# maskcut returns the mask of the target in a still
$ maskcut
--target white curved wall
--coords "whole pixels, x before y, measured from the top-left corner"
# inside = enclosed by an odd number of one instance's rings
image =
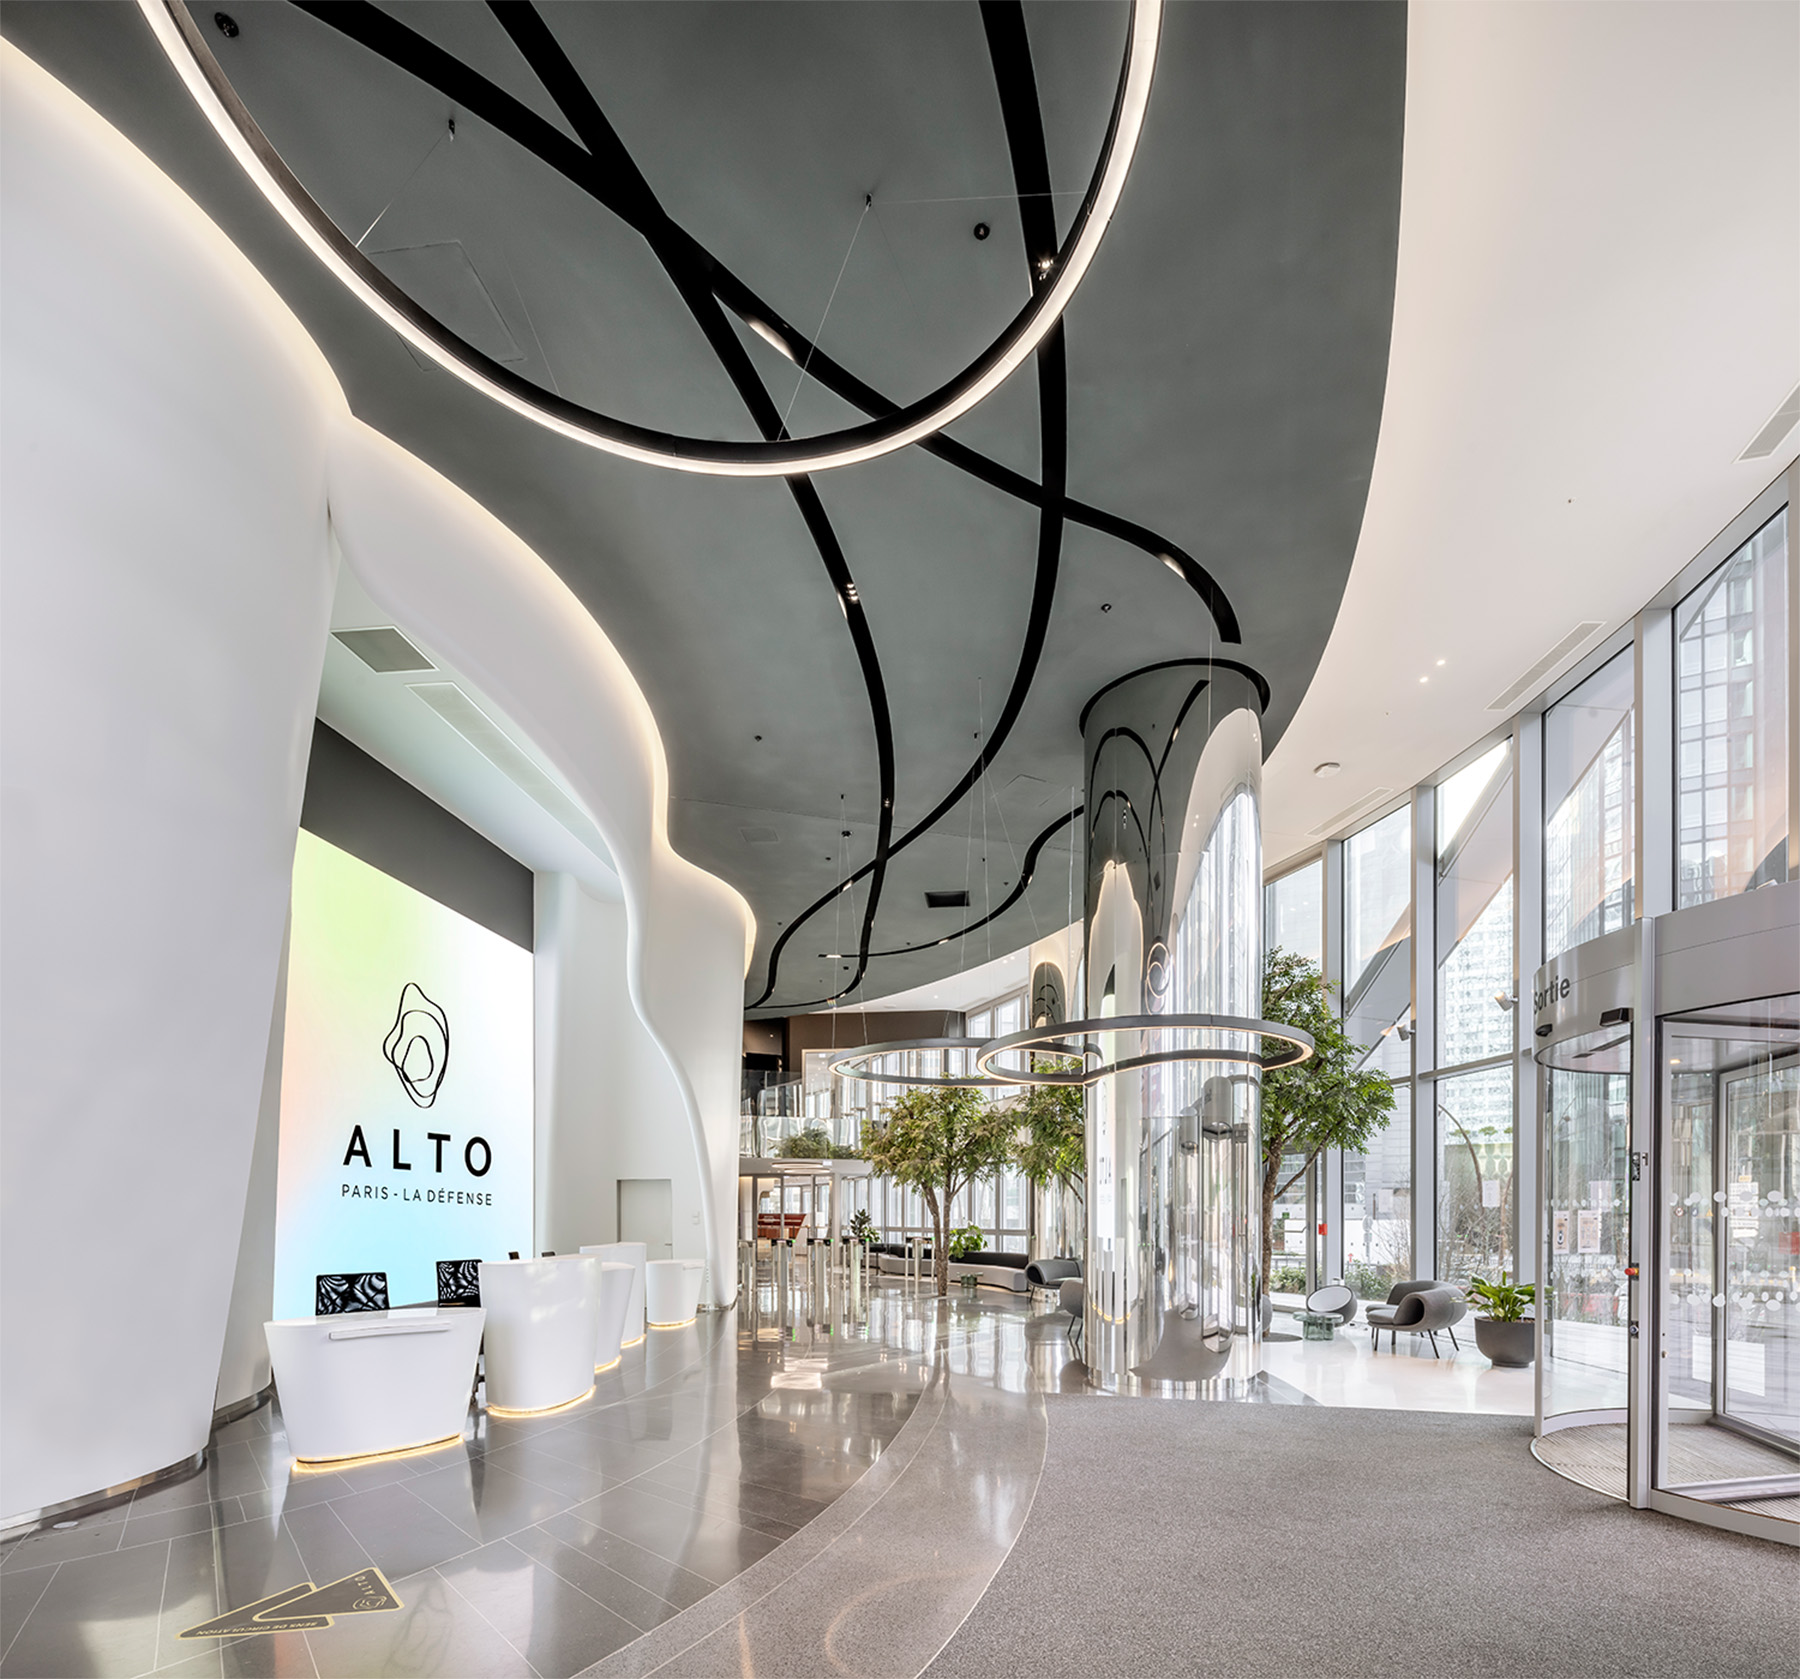
[[[0,1101],[0,1518],[91,1493],[189,1457],[205,1443],[225,1338],[332,587],[331,518],[370,592],[482,683],[577,788],[618,861],[629,914],[629,994],[673,1070],[681,1111],[643,1119],[686,1128],[698,1155],[713,1300],[730,1299],[742,982],[751,928],[740,897],[669,850],[663,749],[641,692],[599,628],[537,556],[450,484],[350,419],[325,361],[261,277],[182,193],[106,123],[9,45],[3,47],[4,405],[3,738],[5,760]]]
[[[748,908],[733,889],[679,857],[667,844],[667,762],[649,708],[623,660],[577,598],[536,553],[453,484],[361,422],[346,418],[334,425],[329,468],[333,525],[345,559],[373,599],[476,683],[552,762],[592,815],[619,872],[628,914],[627,979],[635,1011],[670,1063],[682,1112],[641,1116],[649,1124],[686,1123],[697,1153],[709,1303],[726,1304],[734,1297],[742,984],[754,931]]]
[[[326,539],[326,422],[343,401],[322,358],[248,263],[166,178],[60,85],[8,46],[0,59],[0,146],[4,153],[3,472],[4,568],[0,589],[4,778],[0,982],[0,1515],[13,1515],[125,1481],[192,1455],[206,1440],[238,1247],[333,577]]]

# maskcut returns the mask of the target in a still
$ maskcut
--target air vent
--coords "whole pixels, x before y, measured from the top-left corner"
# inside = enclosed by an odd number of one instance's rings
[[[436,667],[393,626],[385,626],[334,632],[335,638],[370,668],[379,673],[413,673],[434,671]]]
[[[604,841],[585,812],[454,682],[440,682],[407,686],[482,755],[582,843],[599,856],[611,860]]]
[[[956,890],[926,891],[924,895],[928,907],[932,909],[944,909],[967,908],[970,903],[970,895],[966,889]]]
[[[1579,623],[1486,708],[1495,712],[1511,712],[1522,701],[1534,693],[1550,676],[1603,627],[1601,621],[1584,621]]]
[[[766,845],[779,843],[780,835],[777,830],[766,826],[745,826],[740,828],[740,833],[745,843],[752,845]]]
[[[1381,786],[1356,802],[1340,811],[1310,831],[1308,837],[1323,837],[1340,829],[1357,816],[1383,803],[1392,796],[1393,789]]]
[[[1800,419],[1800,386],[1796,386],[1739,458],[1743,461],[1766,458],[1772,454]]]

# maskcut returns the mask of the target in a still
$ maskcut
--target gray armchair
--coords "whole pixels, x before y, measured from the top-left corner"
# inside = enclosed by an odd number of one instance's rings
[[[1066,1279],[1080,1278],[1082,1273],[1081,1262],[1077,1259],[1063,1257],[1032,1260],[1025,1268],[1027,1284],[1034,1287],[1054,1288]]]
[[[1414,1280],[1396,1284],[1390,1292],[1387,1304],[1369,1308],[1366,1315],[1372,1332],[1372,1350],[1378,1350],[1380,1333],[1385,1329],[1390,1333],[1390,1352],[1396,1349],[1398,1333],[1423,1334],[1430,1340],[1435,1358],[1441,1356],[1435,1338],[1437,1331],[1442,1330],[1449,1334],[1453,1348],[1460,1350],[1452,1327],[1466,1316],[1468,1306],[1454,1287],[1430,1280]]]

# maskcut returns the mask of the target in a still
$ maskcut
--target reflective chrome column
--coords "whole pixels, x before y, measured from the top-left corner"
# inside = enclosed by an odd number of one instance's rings
[[[1253,1018],[1261,1013],[1260,703],[1249,679],[1198,660],[1138,673],[1100,691],[1083,715],[1086,773],[1085,1018],[1206,1012]],[[1092,1379],[1107,1388],[1213,1380],[1248,1382],[1260,1369],[1260,1072],[1241,1063],[1180,1061],[1104,1076],[1088,1087],[1087,1357]],[[1136,1053],[1143,1033],[1101,1039],[1108,1063]],[[1214,1038],[1211,1046],[1253,1049],[1252,1041]]]

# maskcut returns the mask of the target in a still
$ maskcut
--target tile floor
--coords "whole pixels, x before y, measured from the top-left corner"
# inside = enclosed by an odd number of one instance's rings
[[[0,1674],[21,1679],[144,1673],[346,1675],[409,1673],[572,1675],[696,1603],[810,1523],[877,1460],[909,1416],[929,1375],[928,1364],[892,1347],[867,1315],[823,1333],[798,1320],[780,1335],[750,1318],[705,1316],[681,1330],[652,1332],[580,1405],[540,1418],[495,1418],[478,1409],[460,1445],[326,1473],[296,1469],[274,1405],[217,1430],[203,1473],[57,1531],[12,1542],[0,1550]],[[383,1571],[405,1605],[400,1612],[343,1617],[325,1630],[184,1643],[182,1630],[306,1579],[321,1585],[373,1564]]]

